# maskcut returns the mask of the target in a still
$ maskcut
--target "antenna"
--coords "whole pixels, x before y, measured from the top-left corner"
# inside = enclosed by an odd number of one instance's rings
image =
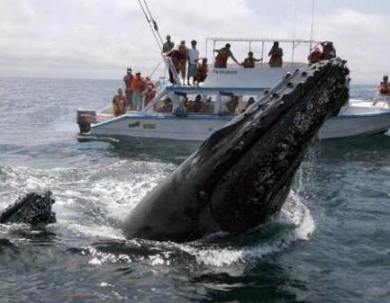
[[[314,23],[315,7],[315,0],[312,0],[312,15],[311,24],[310,41],[311,41],[310,44],[310,52],[312,49],[312,43],[314,35]]]
[[[297,19],[297,0],[294,0],[294,19],[293,34],[293,38],[292,55],[292,62],[294,62],[295,52],[295,43],[296,35]]]

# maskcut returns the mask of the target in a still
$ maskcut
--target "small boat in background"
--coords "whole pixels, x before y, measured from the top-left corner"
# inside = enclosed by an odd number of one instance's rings
[[[347,138],[361,136],[369,136],[387,132],[390,127],[390,107],[388,101],[380,101],[376,102],[354,99],[350,99],[349,104],[341,109],[339,115],[328,120],[324,124],[319,133],[320,138],[325,139]]]

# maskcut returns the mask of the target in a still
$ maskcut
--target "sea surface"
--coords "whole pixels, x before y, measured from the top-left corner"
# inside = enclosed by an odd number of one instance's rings
[[[0,302],[333,302],[337,303],[390,302],[390,136],[382,135],[369,138],[331,141],[314,144],[297,174],[291,194],[280,215],[255,230],[239,236],[220,235],[185,244],[125,239],[119,227],[121,221],[145,194],[177,167],[196,148],[191,144],[163,144],[147,145],[103,141],[81,142],[77,141],[76,108],[98,109],[108,104],[122,81],[85,80],[0,79],[0,209],[4,208],[26,192],[49,189],[54,193],[56,201],[54,208],[59,222],[43,228],[33,228],[23,225],[0,225]],[[351,96],[367,99],[375,94],[375,86],[353,86]]]

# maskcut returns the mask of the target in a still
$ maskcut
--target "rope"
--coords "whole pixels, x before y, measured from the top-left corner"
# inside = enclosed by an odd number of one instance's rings
[[[158,32],[158,27],[156,22],[152,17],[150,10],[147,5],[146,2],[146,0],[143,0],[144,4],[140,1],[142,0],[138,0],[139,6],[140,6],[143,13],[152,32],[160,51],[162,51],[162,45],[163,43],[160,35]]]
[[[153,27],[155,31],[156,32],[161,44],[163,44],[163,40],[159,32],[158,26],[147,3],[146,0],[143,0],[145,7],[151,18],[151,22],[153,23]]]

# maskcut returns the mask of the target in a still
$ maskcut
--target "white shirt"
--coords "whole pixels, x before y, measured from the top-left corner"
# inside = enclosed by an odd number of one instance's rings
[[[199,53],[198,49],[190,48],[188,52],[189,58],[189,64],[193,64],[191,65],[197,64],[197,63],[199,59]]]

